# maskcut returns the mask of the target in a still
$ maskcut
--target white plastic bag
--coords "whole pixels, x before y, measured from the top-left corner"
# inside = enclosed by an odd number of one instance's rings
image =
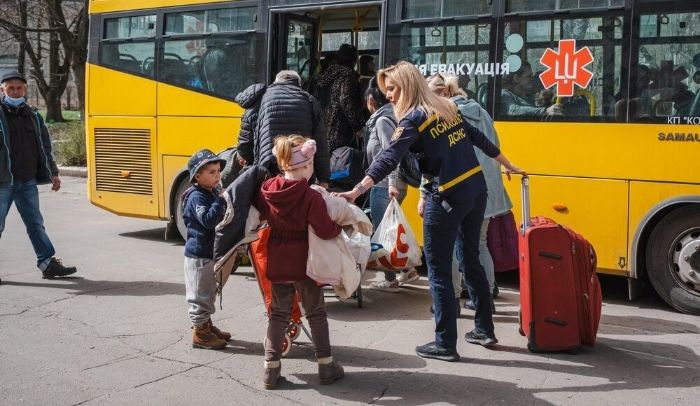
[[[367,263],[371,251],[370,244],[370,237],[359,232],[354,232],[349,237],[344,230],[341,234],[344,242],[347,247],[352,254],[356,263],[356,268],[354,271],[344,270],[342,274],[340,283],[333,286],[336,294],[341,298],[346,299],[350,297],[357,289],[361,282],[361,277]]]
[[[372,260],[371,267],[388,270],[401,270],[421,265],[421,251],[417,241],[399,204],[394,197],[389,204],[380,224],[371,239],[372,244],[380,244],[387,252],[387,254],[376,258],[376,262]]]

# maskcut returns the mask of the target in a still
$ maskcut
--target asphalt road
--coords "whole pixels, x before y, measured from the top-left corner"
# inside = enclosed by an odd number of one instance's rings
[[[223,308],[213,316],[218,325],[232,331],[234,339],[225,351],[193,350],[185,305],[181,241],[164,241],[164,223],[119,217],[90,205],[86,199],[84,178],[64,178],[64,188],[56,194],[42,186],[41,197],[47,228],[61,258],[80,269],[74,278],[44,281],[34,265],[33,253],[17,211],[11,210],[0,246],[0,405],[144,404],[148,405],[235,404],[329,404],[370,403],[382,405],[457,404],[623,404],[696,404],[700,398],[700,318],[676,313],[652,295],[635,302],[625,301],[624,280],[604,277],[604,312],[597,345],[578,354],[530,354],[517,330],[517,277],[499,274],[503,292],[497,300],[496,331],[501,344],[491,351],[459,340],[460,364],[420,359],[413,348],[432,339],[433,322],[428,311],[430,301],[425,278],[398,294],[365,291],[365,307],[359,310],[353,302],[344,303],[332,298],[327,299],[334,355],[346,368],[346,377],[332,386],[318,386],[312,346],[303,334],[283,364],[284,383],[276,391],[261,390],[262,340],[267,324],[259,291],[248,267],[231,277],[224,291]],[[473,327],[472,312],[464,311],[459,321],[460,335]],[[368,271],[366,280],[380,276]]]

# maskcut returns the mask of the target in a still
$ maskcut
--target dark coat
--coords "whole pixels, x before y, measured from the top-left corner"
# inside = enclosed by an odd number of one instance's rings
[[[325,126],[323,122],[320,105],[316,99],[293,82],[280,82],[267,86],[260,84],[252,85],[236,96],[236,102],[247,109],[242,120],[238,148],[240,154],[249,163],[265,166],[273,174],[279,173],[275,157],[272,153],[275,136],[297,134],[314,139],[317,145],[314,166],[315,176],[322,182],[327,182],[330,175],[330,159]]]
[[[352,140],[355,133],[365,126],[362,110],[362,97],[357,76],[351,68],[340,65],[330,65],[317,82],[318,91],[327,94],[328,104],[323,106],[323,114],[328,133],[328,144],[331,152],[339,147],[352,146]]]
[[[182,203],[184,207],[183,214],[184,222],[187,228],[187,236],[184,255],[190,258],[201,258],[212,259],[214,243],[215,227],[223,217],[226,206],[225,200],[218,196],[215,191],[208,190],[195,185],[193,185],[184,192],[182,199]]]
[[[264,182],[257,198],[256,206],[271,228],[268,244],[268,261],[267,276],[270,281],[280,283],[304,280],[308,278],[306,272],[309,247],[308,238],[308,227],[311,226],[318,237],[322,239],[332,239],[340,234],[341,228],[329,217],[325,201],[321,194],[310,188],[306,180],[291,180],[278,176]]]
[[[40,155],[38,160],[40,163],[36,178],[38,184],[45,184],[52,183],[52,176],[58,176],[59,172],[52,154],[52,146],[50,136],[47,128],[41,116],[35,108],[25,104],[19,107],[31,110],[33,119],[33,125]],[[8,124],[3,109],[0,107],[0,185],[8,185],[13,183],[13,177],[11,169],[10,143],[10,136],[8,133]]]
[[[227,223],[222,225],[216,230],[216,234],[214,242],[214,260],[217,261],[224,257],[231,249],[235,247],[242,241],[245,236],[245,228],[250,208],[254,203],[261,185],[265,179],[269,176],[267,169],[261,166],[253,166],[245,171],[230,184],[226,189],[224,193],[228,195],[231,206],[225,210],[234,212],[233,218]]]

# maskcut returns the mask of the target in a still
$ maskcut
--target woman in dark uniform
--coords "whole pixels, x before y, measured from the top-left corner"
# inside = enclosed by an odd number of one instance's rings
[[[429,181],[424,187],[428,192],[425,207],[419,207],[419,213],[424,219],[424,248],[435,315],[435,341],[416,347],[416,353],[421,357],[452,361],[460,360],[456,350],[457,334],[455,299],[451,273],[453,252],[457,235],[461,233],[464,240],[463,266],[475,275],[473,282],[482,286],[477,291],[488,293],[488,282],[479,261],[479,234],[487,199],[486,184],[473,148],[478,147],[505,167],[507,175],[525,172],[515,167],[485,135],[464,120],[451,100],[433,94],[414,64],[403,61],[378,72],[378,81],[380,88],[394,107],[395,116],[399,124],[392,137],[392,144],[377,157],[367,171],[367,176],[350,191],[339,195],[353,201],[391,173],[409,150],[419,155],[421,171]],[[488,345],[496,343],[489,296],[476,297],[475,329],[464,335],[467,342]]]

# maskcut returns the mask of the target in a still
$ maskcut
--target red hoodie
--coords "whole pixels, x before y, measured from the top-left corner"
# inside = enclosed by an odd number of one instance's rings
[[[268,264],[267,275],[270,281],[279,283],[297,281],[307,279],[306,273],[308,250],[308,226],[312,227],[318,237],[324,239],[332,239],[339,235],[341,228],[328,216],[327,207],[321,194],[311,189],[305,179],[299,180],[291,180],[278,176],[264,182],[257,197],[257,207],[261,214],[267,221],[271,229],[268,245]]]

